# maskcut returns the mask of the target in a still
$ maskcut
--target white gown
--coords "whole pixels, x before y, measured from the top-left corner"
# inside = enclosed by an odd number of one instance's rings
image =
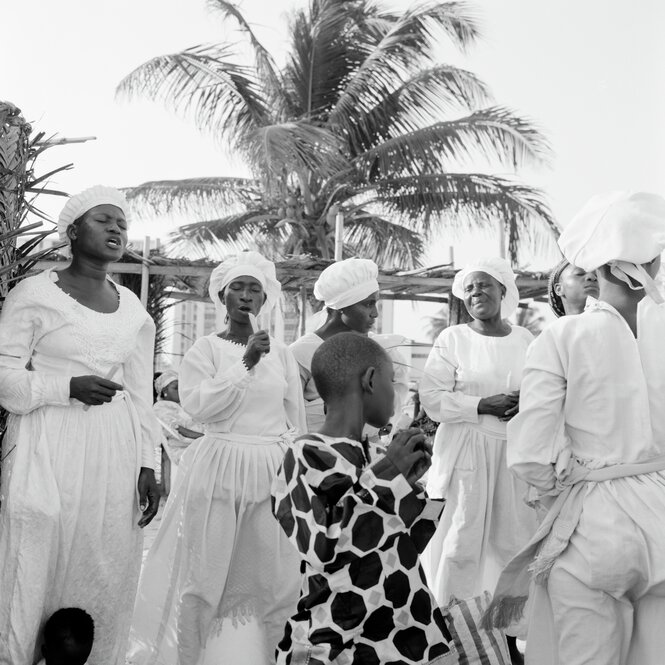
[[[84,608],[95,621],[95,639],[89,665],[119,665],[123,663],[141,560],[142,534],[136,523],[140,516],[137,507],[136,488],[139,466],[153,467],[152,451],[159,438],[158,425],[151,412],[151,393],[154,323],[133,293],[118,285],[119,307],[115,313],[98,313],[76,302],[56,285],[57,273],[51,270],[20,282],[6,299],[0,318],[0,404],[10,412],[7,432],[3,445],[0,533],[0,664],[30,664],[38,660],[39,632],[46,619],[58,608],[71,606]],[[114,380],[125,387],[110,403],[85,409],[82,403],[69,397],[69,378],[82,375],[106,376],[115,367]]]
[[[544,331],[528,352],[519,415],[509,424],[508,463],[518,475],[542,493],[557,493],[555,461],[571,458],[592,469],[647,462],[665,455],[665,308],[646,297],[639,304],[637,314],[637,340],[621,315],[611,305],[590,299],[584,314],[560,318]],[[536,584],[530,608],[526,661],[533,665],[663,665],[665,646],[665,470],[598,482],[590,482],[582,491],[582,512],[572,536],[553,566],[546,585]],[[566,436],[559,436],[563,424]]]
[[[435,437],[432,465],[427,475],[427,491],[432,498],[446,498],[446,505],[436,532],[422,556],[423,565],[435,597],[441,605],[447,604],[451,595],[461,599],[473,598],[486,590],[493,590],[502,568],[527,541],[536,529],[536,513],[523,502],[528,487],[509,473],[506,462],[506,424],[494,416],[477,414],[477,406],[482,397],[519,390],[526,351],[534,336],[525,329],[514,325],[508,337],[482,336],[465,323],[445,329],[437,339],[427,361],[419,390],[421,402],[429,417],[441,423]]]
[[[295,609],[300,584],[299,557],[271,513],[270,487],[290,440],[306,426],[297,366],[288,348],[271,338],[271,351],[249,372],[241,362],[245,347],[211,335],[199,339],[186,354],[179,369],[179,390],[183,409],[204,425],[205,435],[191,443],[181,458],[178,480],[169,497],[160,529],[147,557],[141,576],[130,640],[129,663],[144,665],[220,665],[226,653],[232,662],[261,665],[273,662],[276,644],[281,639],[286,621]],[[237,631],[238,623],[245,624],[245,633]]]

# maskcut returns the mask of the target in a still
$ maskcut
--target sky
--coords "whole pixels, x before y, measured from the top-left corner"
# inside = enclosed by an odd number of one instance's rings
[[[563,225],[592,194],[613,189],[645,189],[665,193],[665,78],[662,71],[665,60],[665,4],[657,0],[634,0],[629,4],[613,0],[476,0],[471,3],[480,18],[483,38],[465,58],[442,45],[442,58],[471,69],[489,84],[498,102],[532,118],[543,130],[556,153],[550,168],[524,173],[524,180],[545,190],[558,223]],[[89,0],[34,0],[25,3],[0,0],[2,23],[15,29],[4,30],[0,50],[4,65],[0,74],[0,98],[16,103],[37,129],[67,137],[97,136],[96,141],[51,149],[44,166],[74,162],[75,169],[59,176],[55,184],[71,193],[98,182],[129,187],[148,180],[243,173],[244,165],[230,162],[208,136],[200,135],[191,120],[179,118],[156,102],[116,100],[114,87],[132,69],[154,56],[236,36],[203,0],[114,0],[113,4]],[[279,55],[283,52],[287,11],[304,0],[245,0],[239,4],[268,48]],[[495,239],[455,239],[457,262],[477,251],[478,243],[493,245]],[[174,225],[162,221],[138,225],[132,235],[162,235]],[[443,237],[430,252],[431,260],[446,260],[451,239]],[[61,204],[55,200],[46,207],[57,213]],[[393,6],[408,7],[406,0],[390,0]],[[535,256],[531,268],[544,259]]]

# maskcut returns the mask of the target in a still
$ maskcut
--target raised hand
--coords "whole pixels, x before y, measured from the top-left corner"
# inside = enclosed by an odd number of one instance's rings
[[[413,484],[420,479],[431,465],[432,449],[423,432],[418,428],[399,431],[393,438],[386,451],[386,455],[406,478],[409,483]]]
[[[251,369],[253,367],[258,363],[263,355],[270,352],[270,340],[268,332],[263,330],[261,330],[249,336],[245,353],[243,358],[247,367]]]

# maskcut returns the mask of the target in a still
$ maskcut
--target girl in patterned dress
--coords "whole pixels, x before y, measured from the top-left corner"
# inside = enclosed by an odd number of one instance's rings
[[[326,420],[318,433],[311,433],[298,439],[286,454],[273,486],[273,511],[286,535],[300,553],[305,571],[297,610],[289,620],[278,648],[278,665],[359,665],[428,665],[457,663],[443,616],[428,588],[418,558],[434,531],[444,502],[430,500],[418,480],[430,466],[431,450],[420,430],[412,429],[397,433],[384,454],[372,452],[362,433],[366,423],[381,428],[392,416],[394,395],[392,362],[384,350],[369,338],[352,333],[339,333],[323,343],[312,358],[312,371],[318,391],[327,406]]]

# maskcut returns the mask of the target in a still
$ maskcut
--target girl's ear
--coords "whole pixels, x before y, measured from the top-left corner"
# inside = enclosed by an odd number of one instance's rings
[[[66,231],[66,235],[70,241],[75,240],[76,240],[77,236],[77,229],[75,224],[71,224],[67,227]]]
[[[368,367],[365,371],[361,376],[361,388],[364,393],[372,394],[374,391],[375,367]]]
[[[554,293],[560,297],[563,297],[563,289],[561,284],[559,283],[558,283],[554,285]]]

